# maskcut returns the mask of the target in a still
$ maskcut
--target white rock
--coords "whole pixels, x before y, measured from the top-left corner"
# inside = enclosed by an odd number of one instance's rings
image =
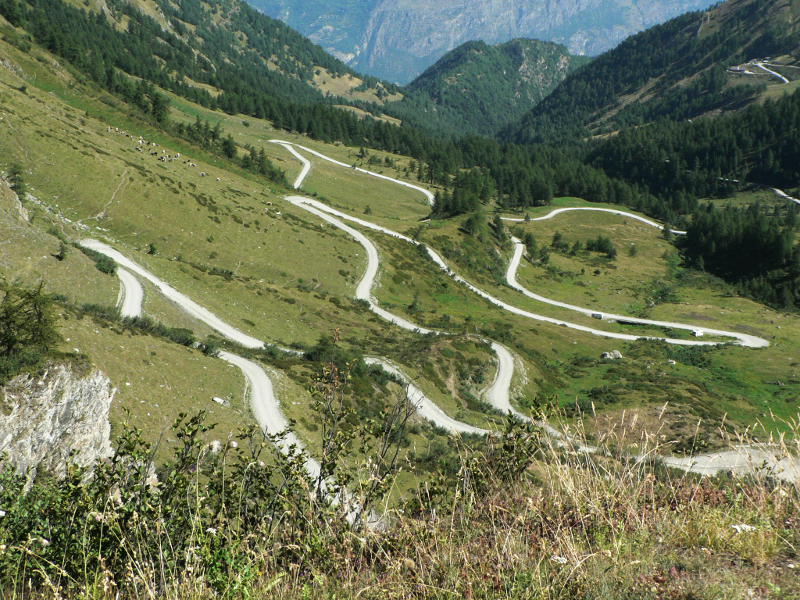
[[[4,411],[0,415],[0,454],[4,453],[19,473],[41,469],[63,477],[69,460],[84,467],[111,455],[109,411],[115,392],[109,379],[100,370],[80,377],[69,365],[50,365],[38,376],[25,375],[14,378],[2,390]]]

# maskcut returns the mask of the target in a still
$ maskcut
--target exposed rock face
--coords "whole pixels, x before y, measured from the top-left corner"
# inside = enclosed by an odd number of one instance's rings
[[[69,365],[49,365],[42,374],[36,377],[25,375],[14,378],[5,386],[0,407],[0,451],[21,473],[31,470],[47,470],[59,476],[64,474],[69,460],[85,467],[111,455],[109,411],[115,392],[109,379],[102,372],[96,371],[82,377]]]
[[[4,200],[8,198],[16,215],[22,220],[26,221],[30,221],[30,217],[27,209],[23,206],[22,202],[18,196],[10,186],[8,182],[4,177],[0,176],[0,200]]]
[[[356,68],[371,74],[401,83],[408,82],[448,51],[467,41],[480,40],[494,44],[521,37],[564,43],[572,53],[595,55],[613,47],[629,35],[688,11],[706,8],[716,2],[709,0],[523,0],[373,0],[248,0],[269,15],[281,19]]]

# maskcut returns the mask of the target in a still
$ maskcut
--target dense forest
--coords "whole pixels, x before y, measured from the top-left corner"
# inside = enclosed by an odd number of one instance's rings
[[[622,177],[633,183],[645,186],[653,194],[663,197],[687,195],[697,197],[727,195],[736,188],[737,183],[748,182],[779,187],[796,186],[800,180],[800,148],[795,141],[800,135],[800,91],[779,100],[751,106],[741,111],[716,118],[684,122],[663,121],[646,127],[628,129],[594,147],[588,156],[588,161],[612,176]]]
[[[795,241],[798,228],[798,210],[792,209],[784,219],[766,215],[759,204],[755,204],[745,209],[730,207],[720,211],[710,204],[696,212],[685,237],[679,244],[688,260],[695,266],[713,273],[735,283],[741,292],[777,307],[791,308],[800,304],[800,246]]]

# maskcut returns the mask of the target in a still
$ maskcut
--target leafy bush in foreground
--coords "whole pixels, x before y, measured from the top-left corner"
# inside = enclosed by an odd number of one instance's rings
[[[214,450],[198,440],[207,427],[201,417],[180,417],[173,432],[179,442],[170,463],[154,472],[150,464],[152,451],[131,428],[120,437],[116,455],[89,474],[74,469],[64,482],[41,480],[25,493],[25,478],[5,470],[0,479],[0,590],[10,597],[155,598],[413,598],[684,599],[797,597],[800,587],[792,569],[800,543],[799,488],[762,477],[750,479],[704,479],[665,471],[655,463],[602,453],[591,455],[560,447],[534,427],[514,423],[477,446],[452,438],[459,450],[460,468],[422,484],[400,508],[386,511],[377,529],[349,524],[344,515],[354,504],[337,505],[322,500],[317,480],[307,477],[301,455],[283,456],[252,430]],[[373,470],[359,479],[336,458],[327,473],[342,473],[356,499],[378,480],[383,495],[388,471]],[[324,447],[334,452],[342,438],[335,434]]]

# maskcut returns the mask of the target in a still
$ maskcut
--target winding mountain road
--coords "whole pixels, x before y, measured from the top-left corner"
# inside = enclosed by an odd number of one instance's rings
[[[124,318],[137,318],[142,315],[144,294],[143,288],[138,279],[131,273],[121,267],[117,267],[116,272],[121,284],[117,305],[120,309],[120,315]]]
[[[501,220],[511,222],[524,222],[529,221],[531,222],[549,220],[559,215],[569,212],[582,211],[599,212],[608,213],[625,217],[641,222],[663,231],[665,229],[663,225],[641,216],[625,211],[600,207],[565,207],[555,209],[543,216],[529,219],[519,218],[503,217]],[[686,235],[687,232],[682,230],[670,229],[670,232],[677,235]]]
[[[784,191],[780,189],[776,188],[770,188],[774,193],[780,197],[800,205],[800,199],[794,197],[788,194]]]
[[[364,359],[367,364],[379,366],[386,372],[401,380],[406,386],[408,400],[420,416],[452,434],[460,434],[465,433],[469,434],[486,435],[490,431],[466,424],[450,417],[436,404],[430,399],[395,365],[383,358],[369,357]]]
[[[365,235],[343,223],[338,217],[425,248],[430,258],[449,275],[489,301],[511,312],[562,324],[558,321],[517,309],[480,290],[454,273],[434,250],[404,235],[343,213],[314,200],[298,196],[289,196],[288,201],[348,233],[367,250],[368,267],[356,290],[356,297],[368,302],[375,313],[390,322],[407,330],[422,333],[444,334],[420,326],[380,308],[371,293],[379,267],[378,250]],[[120,301],[122,316],[141,316],[142,310],[143,290],[134,273],[155,285],[163,294],[190,315],[205,323],[229,339],[250,348],[262,347],[264,343],[231,326],[110,246],[96,240],[83,240],[82,245],[110,257],[121,267],[117,271],[121,282]],[[227,352],[221,352],[218,357],[240,369],[247,380],[254,417],[265,432],[272,435],[283,434],[278,448],[285,453],[303,450],[304,446],[297,436],[289,430],[289,423],[282,412],[269,376],[257,363]],[[424,394],[397,366],[382,358],[368,358],[366,362],[379,366],[405,383],[409,400],[421,416],[453,434],[463,433],[485,435],[489,431],[452,419]],[[673,457],[660,458],[666,465],[693,472],[704,473],[742,469],[745,462],[752,472],[754,462],[764,455],[738,448],[735,456],[728,452],[689,458]],[[490,344],[498,359],[498,368],[494,381],[485,392],[486,399],[495,407],[526,420],[531,420],[512,408],[509,391],[514,370],[514,357],[508,349],[490,340],[484,340]],[[661,229],[660,224],[623,211],[577,207],[573,209],[557,209],[539,220],[550,218],[570,210],[597,210],[614,213],[641,221]],[[301,161],[303,167],[294,187],[300,187],[310,171],[311,163],[295,150],[289,142],[276,141]],[[763,347],[766,341],[740,334],[703,329],[707,332],[735,337],[742,346]],[[800,464],[793,460],[775,458],[773,467],[793,475],[795,481],[800,475]],[[507,273],[510,285],[516,284],[516,274],[524,249],[519,241],[515,239],[515,254]],[[517,285],[516,289],[538,300],[586,313],[591,310],[544,299]],[[552,437],[565,443],[575,442],[546,423],[537,423]],[[310,475],[317,477],[320,472],[320,463],[308,457],[305,466]],[[365,173],[422,191],[420,187],[360,169]],[[645,324],[696,329],[688,325],[639,320]],[[568,323],[572,328],[612,337],[619,336],[610,332],[603,332]],[[304,150],[343,167],[351,167],[299,145]],[[687,343],[693,345],[710,345],[716,343],[675,340],[671,343]],[[578,445],[577,449],[584,452],[596,452],[595,447]],[[425,197],[432,202],[434,196],[425,190]],[[619,317],[630,322],[635,321],[627,317]],[[632,335],[622,339],[637,339]],[[605,315],[612,319],[618,315]]]
[[[142,299],[141,284],[130,271],[155,285],[161,293],[187,314],[213,328],[227,339],[249,348],[262,348],[266,342],[252,337],[230,325],[171,286],[140,265],[105,243],[88,239],[80,241],[80,245],[105,255],[114,260],[118,264],[117,272],[122,284],[120,290],[122,305],[130,311],[130,316],[140,316],[142,312]],[[282,411],[271,380],[262,367],[255,362],[222,350],[218,355],[220,359],[240,369],[247,380],[251,407],[255,419],[262,431],[270,435],[284,435],[277,445],[283,453],[304,450],[304,446],[297,436],[289,430],[289,423]],[[320,472],[320,463],[308,457],[305,464],[308,474],[316,478]]]
[[[769,68],[764,62],[760,61],[753,61],[752,64],[756,67],[761,69],[767,73],[778,79],[783,83],[790,83],[790,80],[781,74]]]
[[[304,468],[310,477],[318,481],[321,474],[321,464],[308,454],[303,443],[295,433],[291,431],[289,422],[282,411],[271,380],[264,369],[255,362],[226,351],[219,351],[218,358],[240,369],[247,382],[246,393],[250,399],[251,409],[257,423],[264,433],[275,437],[278,450],[287,456],[305,452]],[[80,244],[114,259],[118,265],[123,264],[140,276],[150,281],[182,310],[220,332],[230,340],[241,344],[243,339],[253,346],[248,347],[263,347],[265,343],[242,333],[170,286],[144,268],[106,244],[95,240],[82,240]],[[319,481],[320,488],[333,505],[343,504],[345,508],[345,518],[352,524],[361,519],[370,529],[381,529],[385,524],[380,516],[371,512],[365,516],[360,504],[345,490],[332,490],[330,480]],[[141,285],[131,273],[123,271],[120,293],[123,306],[129,304],[135,312],[137,306],[140,315],[142,306],[141,297],[137,290],[141,290]],[[132,297],[128,299],[127,294],[132,292]]]
[[[351,236],[366,250],[368,262],[366,270],[356,289],[356,298],[367,302],[371,310],[387,321],[407,330],[423,334],[438,334],[442,333],[417,325],[380,307],[372,293],[379,269],[379,255],[376,247],[363,233],[345,224],[342,219],[411,244],[424,247],[430,259],[448,275],[491,303],[517,315],[566,327],[600,336],[631,341],[644,338],[640,336],[604,331],[533,313],[515,307],[483,291],[456,274],[439,254],[431,248],[407,236],[333,208],[317,200],[301,196],[286,196],[286,200],[295,206],[313,214]],[[490,343],[497,358],[498,367],[492,384],[484,393],[485,400],[491,405],[506,414],[510,413],[524,420],[531,420],[511,405],[510,392],[514,371],[514,357],[508,349],[491,340],[483,340]],[[685,324],[630,318],[619,315],[608,315],[612,318],[649,325],[671,327],[692,331],[701,330],[710,334],[734,338],[740,345],[757,348],[768,345],[767,341],[754,336],[704,328]],[[516,281],[516,275],[525,247],[515,239],[515,252],[507,272],[509,285],[532,299],[592,316],[596,311],[548,299],[527,290]],[[614,209],[585,207],[555,209],[537,220],[545,220],[573,210],[591,210],[614,214],[633,219],[662,230],[664,226],[641,216]],[[293,143],[277,140],[270,140],[283,147],[302,163],[301,172],[294,182],[295,189],[301,188],[311,168],[311,162],[298,152]],[[437,411],[426,411],[419,413],[446,429],[454,427],[452,420],[437,407]],[[691,346],[718,346],[720,342],[664,338],[647,338],[660,339],[672,344]],[[563,438],[563,434],[545,423],[539,423],[554,437]],[[316,151],[310,151],[314,155],[349,169],[346,164],[327,157]],[[405,183],[382,175],[383,179],[406,185]],[[432,195],[429,191],[425,196],[432,202]],[[686,234],[680,230],[671,230],[677,234]],[[582,446],[585,451],[593,451],[590,447]],[[298,144],[299,149],[309,150]],[[407,187],[419,188],[408,183]],[[465,424],[459,426],[472,427]]]
[[[300,196],[287,196],[286,200],[295,206],[311,213],[348,234],[364,248],[367,254],[368,263],[364,274],[356,287],[355,298],[367,302],[371,311],[387,321],[405,330],[421,334],[443,335],[445,332],[430,329],[411,322],[380,307],[372,293],[378,273],[380,264],[377,248],[365,235],[342,222],[337,216],[349,219],[365,226],[370,226],[398,239],[420,246],[420,243],[404,235],[347,215],[318,201]],[[485,392],[486,399],[494,406],[505,412],[511,407],[509,391],[514,369],[514,362],[510,351],[498,343],[482,338],[478,338],[492,346],[498,357],[498,369],[493,382]],[[449,271],[441,258],[436,254],[437,264]],[[446,428],[446,421],[436,424]]]
[[[377,249],[363,234],[341,222],[340,218],[424,248],[431,259],[450,276],[490,302],[515,314],[566,326],[576,330],[612,338],[634,340],[642,337],[597,330],[523,311],[491,296],[457,275],[433,249],[402,234],[334,209],[318,201],[300,196],[289,196],[285,199],[296,206],[314,214],[349,234],[368,250],[368,268],[357,289],[357,294],[370,303],[370,307],[389,321],[410,330],[425,333],[432,332],[380,309],[370,293],[379,267]],[[745,448],[739,448],[734,455],[726,452],[692,457],[658,457],[665,465],[689,472],[711,474],[724,471],[751,472],[756,470],[753,465],[763,463],[761,450],[750,452]],[[488,403],[506,413],[511,413],[525,420],[532,420],[511,406],[509,393],[514,367],[513,355],[503,346],[490,341],[498,359],[498,370],[493,384],[485,394]],[[422,416],[450,431],[477,433],[485,431],[457,421],[447,415],[417,388],[409,386],[409,397]],[[610,314],[604,317],[638,323],[689,330],[700,330],[710,334],[734,338],[740,346],[752,348],[762,348],[770,344],[764,339],[740,333],[709,329],[685,324],[633,318]],[[594,314],[592,310],[548,299],[527,290],[516,281],[516,274],[525,248],[519,240],[515,240],[515,252],[507,272],[508,284],[527,296],[537,300],[586,314]],[[586,207],[558,208],[543,216],[532,220],[545,220],[570,211],[585,210],[610,213],[633,219],[663,231],[664,226],[638,215],[614,209]],[[795,481],[800,480],[800,458],[783,457],[774,459],[768,467],[779,476]],[[598,452],[596,447],[580,444],[545,422],[535,422],[552,437],[585,453]],[[297,151],[290,142],[272,140],[284,147],[303,163],[302,173],[293,184],[299,190],[312,164]],[[371,364],[378,364],[408,384],[410,380],[394,365],[382,358],[371,358]],[[722,343],[647,337],[679,345],[704,346],[718,345]],[[348,168],[345,164],[312,151],[314,155]],[[673,234],[684,235],[686,231],[671,229]],[[384,179],[405,185],[406,183],[383,176]],[[425,197],[432,201],[432,195],[428,192]],[[505,219],[513,222],[525,219]]]
[[[740,446],[731,450],[685,457],[660,457],[661,461],[667,466],[688,472],[708,476],[731,472],[737,475],[744,475],[756,473],[768,474],[784,481],[792,483],[800,481],[800,456],[790,456],[783,448],[764,445],[758,446]]]
[[[328,162],[374,177],[405,187],[415,190],[424,195],[429,205],[433,206],[434,200],[434,194],[428,190],[419,186],[359,167],[355,167],[327,156],[319,152],[302,145],[283,140],[274,139],[269,142],[282,146],[289,151],[303,163],[303,169],[294,183],[294,188],[299,190],[309,171],[312,165],[304,157],[294,150],[295,147]]]
[[[631,341],[643,339],[661,340],[674,345],[697,346],[710,346],[719,345],[724,342],[679,339],[618,333],[602,330],[531,312],[512,305],[479,288],[459,275],[449,267],[444,259],[432,248],[400,233],[332,208],[319,201],[301,196],[287,196],[286,200],[296,206],[314,214],[349,234],[367,249],[369,260],[368,270],[358,287],[357,292],[359,298],[367,300],[376,313],[405,329],[429,334],[431,330],[412,324],[401,317],[388,313],[379,307],[369,292],[373,286],[379,267],[377,250],[367,237],[356,230],[344,224],[340,218],[404,241],[413,245],[424,247],[430,259],[442,270],[452,278],[491,303],[513,314],[538,321],[545,322],[602,337]],[[684,324],[674,323],[669,326],[691,331],[700,330],[735,339],[739,345],[755,348],[768,346],[769,342],[755,336],[715,330]],[[591,315],[594,311],[548,299],[531,293],[543,302]],[[511,274],[515,275],[521,257],[521,253],[516,258],[516,265]],[[633,321],[633,318],[619,316],[620,320]],[[518,245],[517,252],[522,252]]]
[[[119,265],[151,283],[167,298],[189,315],[206,324],[226,338],[247,348],[256,349],[264,346],[265,342],[248,335],[225,322],[209,310],[201,306],[156,276],[109,245],[94,239],[80,240],[80,245],[105,255],[112,259]]]
[[[455,273],[438,253],[428,246],[397,232],[332,208],[322,202],[301,196],[288,196],[287,201],[310,212],[345,231],[365,247],[371,257],[367,273],[359,285],[359,293],[380,311],[369,292],[377,275],[378,267],[377,250],[364,235],[342,223],[339,219],[343,219],[407,242],[417,246],[423,246],[432,260],[451,277],[491,303],[509,312],[534,320],[546,322],[603,337],[631,341],[642,339],[654,339],[677,345],[696,346],[719,345],[723,342],[678,339],[617,333],[597,329],[541,315],[520,309],[503,301],[480,289]],[[613,314],[614,319],[649,325],[662,326],[691,331],[700,331],[733,339],[741,346],[759,348],[770,345],[766,340],[754,336],[678,323],[653,321]],[[546,215],[532,220],[545,220],[570,211],[590,211],[610,213],[633,219],[663,231],[663,226],[649,219],[617,209],[586,207],[557,208]],[[295,189],[301,188],[312,164],[296,150],[295,146],[333,163],[349,168],[346,164],[287,141],[271,140],[271,142],[281,145],[302,161],[303,167],[301,174],[294,182]],[[523,287],[516,282],[516,274],[524,249],[517,239],[514,256],[507,272],[510,285],[522,293]],[[590,315],[598,311],[555,301],[525,290],[525,295],[541,302]],[[392,315],[390,321],[426,334],[430,331],[411,324],[403,318]],[[383,179],[415,189],[422,188],[382,175]],[[426,198],[432,201],[432,194],[426,191]],[[681,230],[670,230],[677,234],[686,234]],[[522,221],[525,219],[505,219],[512,221]],[[377,174],[361,169],[372,176]]]
[[[301,440],[290,430],[290,424],[281,410],[272,382],[262,367],[255,362],[225,351],[220,351],[218,355],[220,359],[240,369],[248,382],[251,407],[254,417],[259,425],[266,434],[274,436],[282,436],[277,443],[279,450],[285,454],[302,451],[305,447]],[[305,469],[311,477],[316,478],[320,476],[321,466],[317,461],[309,457],[305,462]]]
[[[674,322],[661,321],[601,312],[597,309],[581,307],[550,299],[534,293],[523,286],[517,281],[517,274],[520,263],[526,247],[519,239],[512,237],[515,250],[506,273],[506,280],[510,286],[533,300],[581,313],[589,316],[601,314],[603,320],[623,322],[684,330],[722,337],[727,337],[735,339],[739,345],[751,348],[760,348],[768,346],[769,342],[759,337],[735,332],[720,330]],[[680,344],[687,340],[673,340],[665,339],[669,343]],[[696,342],[696,345],[713,345],[717,342]]]

